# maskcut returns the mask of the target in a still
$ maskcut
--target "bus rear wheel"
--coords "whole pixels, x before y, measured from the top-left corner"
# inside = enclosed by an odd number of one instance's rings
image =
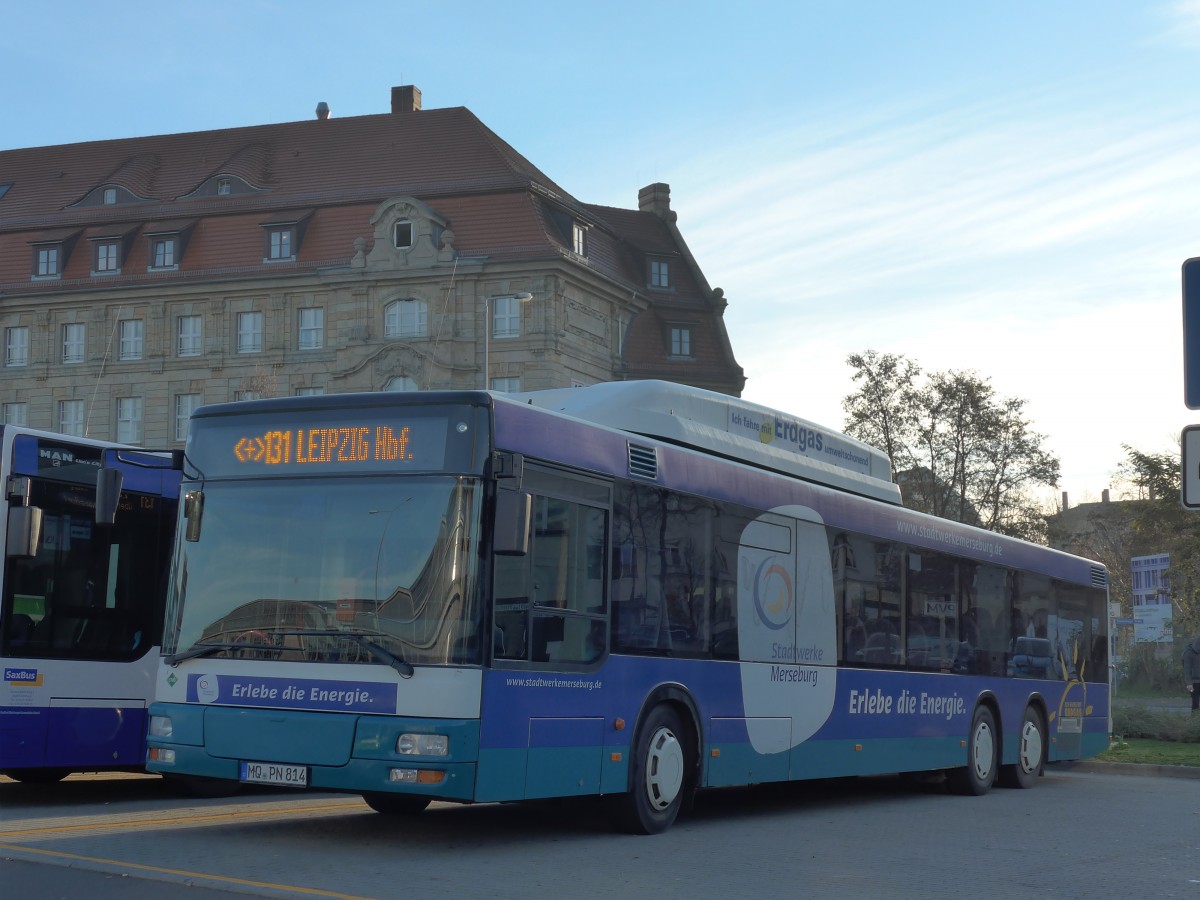
[[[653,710],[640,728],[632,750],[631,790],[612,799],[615,824],[622,830],[637,834],[656,834],[666,831],[674,822],[684,802],[692,754],[681,718],[671,706],[661,705]]]
[[[1046,753],[1046,732],[1040,712],[1031,706],[1026,708],[1021,728],[1018,750],[1018,760],[1016,764],[1003,766],[1000,772],[1000,782],[1004,787],[1027,789],[1033,787],[1044,770]]]
[[[988,792],[996,778],[999,747],[995,719],[990,709],[984,706],[978,706],[974,713],[967,743],[967,766],[949,771],[948,784],[953,791],[960,794],[980,796]]]
[[[376,812],[389,815],[414,815],[423,811],[432,801],[428,798],[416,795],[381,792],[364,792],[362,796],[367,805]]]

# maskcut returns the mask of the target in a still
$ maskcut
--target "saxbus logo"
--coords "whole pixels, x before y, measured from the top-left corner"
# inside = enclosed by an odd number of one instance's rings
[[[768,629],[781,630],[790,623],[793,600],[793,588],[791,578],[787,570],[772,559],[768,558],[761,563],[755,577],[754,586],[754,604],[759,619]]]

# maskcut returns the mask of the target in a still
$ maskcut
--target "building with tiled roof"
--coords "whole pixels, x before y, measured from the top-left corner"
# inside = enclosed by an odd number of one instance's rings
[[[284,394],[484,387],[500,390],[525,391],[627,379],[660,378],[739,396],[745,381],[724,328],[722,291],[710,287],[676,226],[667,184],[642,188],[636,211],[579,203],[464,108],[423,109],[417,88],[393,88],[391,113],[337,119],[321,104],[313,120],[212,131],[0,151],[0,400],[4,421],[161,447],[181,444],[190,412],[201,404]]]

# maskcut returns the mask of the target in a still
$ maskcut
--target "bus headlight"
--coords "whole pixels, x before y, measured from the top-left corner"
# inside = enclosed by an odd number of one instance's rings
[[[173,734],[172,722],[170,716],[162,716],[156,715],[150,717],[149,726],[149,734],[151,737],[164,738],[170,738]]]
[[[448,756],[448,736],[437,734],[420,734],[406,733],[400,735],[397,741],[396,752],[403,755],[440,756]]]

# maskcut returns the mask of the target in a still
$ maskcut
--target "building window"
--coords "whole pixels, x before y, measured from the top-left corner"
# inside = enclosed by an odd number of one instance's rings
[[[493,305],[492,329],[492,338],[511,338],[520,336],[521,314],[522,303],[516,299],[511,297],[496,298]]]
[[[8,327],[5,332],[5,367],[24,367],[28,365],[29,359],[30,329],[26,326]]]
[[[388,392],[406,392],[419,390],[417,383],[409,375],[391,377],[382,390]]]
[[[324,389],[320,387],[300,387],[296,389],[295,394],[297,396],[320,396],[325,394]]]
[[[94,272],[98,274],[105,273],[120,273],[120,243],[116,241],[104,241],[95,243]]]
[[[175,441],[180,442],[186,440],[191,414],[201,405],[202,395],[198,394],[180,394],[175,396]]]
[[[519,377],[495,377],[490,380],[490,389],[494,391],[508,393],[516,393],[521,391],[521,381]]]
[[[61,433],[76,436],[83,436],[85,432],[85,402],[81,400],[65,400],[58,403],[58,428]]]
[[[418,300],[396,300],[386,306],[384,312],[384,337],[424,337],[428,335],[428,315],[426,302]]]
[[[67,364],[77,364],[84,362],[85,352],[86,326],[82,323],[68,323],[63,326],[62,333],[62,363]]]
[[[302,350],[314,350],[323,348],[323,308],[301,308],[299,312],[299,333],[298,348]]]
[[[59,277],[60,273],[61,245],[54,245],[40,246],[35,249],[35,276],[41,278]]]
[[[143,320],[121,320],[119,324],[119,351],[118,355],[120,360],[138,360],[143,358]]]
[[[172,237],[162,237],[151,239],[151,269],[174,269],[176,265],[176,239]]]
[[[574,222],[572,228],[573,248],[575,253],[582,256],[586,256],[587,247],[586,242],[586,230],[579,222]]]
[[[293,241],[294,233],[291,227],[284,228],[272,228],[267,230],[267,252],[266,257],[268,261],[288,261],[294,259]]]
[[[393,238],[394,246],[398,249],[406,249],[411,248],[413,241],[413,225],[411,221],[404,220],[396,222],[393,227]]]
[[[263,350],[263,312],[238,312],[237,321],[237,353],[257,353]]]
[[[117,192],[115,188],[106,188],[103,192],[103,199],[102,201],[104,205],[114,205],[117,201]]]
[[[116,440],[121,443],[136,444],[141,443],[142,425],[142,397],[137,397],[117,398],[117,419]]]
[[[665,289],[670,287],[669,263],[665,260],[650,260],[650,286],[652,287]]]
[[[23,402],[3,403],[3,414],[4,424],[18,426],[28,426],[27,407],[27,403]]]
[[[674,357],[691,357],[691,329],[687,327],[677,327],[670,328],[670,355]]]
[[[263,393],[258,390],[240,390],[234,392],[234,400],[239,402],[246,401],[250,401],[262,399]]]
[[[222,196],[230,195],[232,186],[230,178],[221,178],[217,180],[216,187],[216,191],[217,195]]]
[[[185,315],[177,318],[177,355],[182,357],[200,356],[202,343],[202,317],[198,315]]]

